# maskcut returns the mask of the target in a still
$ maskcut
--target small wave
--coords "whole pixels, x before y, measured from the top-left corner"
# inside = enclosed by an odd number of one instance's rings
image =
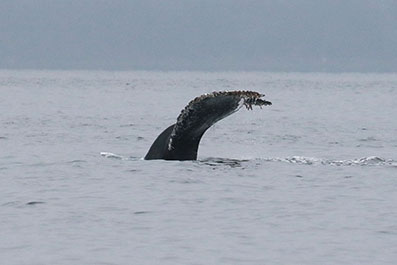
[[[312,157],[292,156],[293,157],[281,158],[275,158],[263,159],[267,161],[278,162],[285,162],[294,164],[309,165],[322,165],[343,166],[397,166],[397,161],[390,159],[385,159],[380,157],[374,156],[365,157],[356,159],[346,160],[332,160],[316,158]]]
[[[110,152],[100,152],[100,155],[106,158],[120,160],[125,160],[134,161],[141,160],[144,158],[138,157],[129,157],[112,153]]]
[[[322,160],[317,158],[310,157],[294,156],[293,157],[281,158],[270,159],[266,159],[266,160],[273,161],[282,162],[286,162],[294,164],[301,164],[306,165],[321,164],[322,162]]]
[[[39,201],[29,201],[31,202],[27,202],[26,205],[32,205],[45,204],[45,202]]]
[[[122,160],[123,158],[124,157],[113,153],[107,152],[101,152],[100,155],[107,158],[118,159]]]
[[[208,158],[200,159],[199,162],[200,163],[211,166],[224,166],[224,165],[232,167],[241,167],[243,162],[248,162],[249,160],[230,159],[226,158],[218,158],[210,157]]]
[[[348,166],[356,165],[361,166],[368,166],[375,165],[373,166],[382,165],[393,165],[394,161],[393,160],[389,160],[379,157],[375,156],[371,156],[369,157],[365,157],[357,159],[349,160],[333,161],[329,161],[329,164],[333,165],[337,165],[337,166],[341,165]]]
[[[30,201],[26,202],[18,201],[9,201],[11,202],[7,202],[0,205],[1,206],[5,207],[9,207],[24,208],[28,206],[33,206],[42,204],[46,204],[46,202],[42,201]]]
[[[88,162],[85,160],[81,160],[78,159],[69,161],[67,162],[73,164],[76,163],[84,163]]]

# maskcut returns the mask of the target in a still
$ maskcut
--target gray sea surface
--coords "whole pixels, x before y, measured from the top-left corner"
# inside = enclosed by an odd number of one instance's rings
[[[23,71],[4,71],[0,72],[0,264],[280,264],[397,264],[397,74],[348,74],[232,72],[219,73],[189,72]],[[265,94],[274,105],[250,111],[243,109],[219,122],[205,133],[200,146],[198,161],[146,161],[142,159],[157,135],[174,122],[179,113],[190,100],[201,94],[221,90],[254,90]]]

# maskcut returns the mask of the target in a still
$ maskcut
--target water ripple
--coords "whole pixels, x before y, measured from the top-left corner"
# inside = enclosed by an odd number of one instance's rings
[[[280,158],[279,157],[273,158],[242,159],[223,158],[213,157],[203,158],[196,161],[198,165],[206,165],[215,167],[222,166],[227,166],[233,168],[239,168],[243,167],[245,163],[252,161],[281,162],[284,162],[292,164],[305,165],[319,165],[342,166],[388,166],[397,167],[397,161],[392,159],[388,159],[376,156],[371,156],[354,159],[340,160],[334,159],[325,159],[313,157],[295,156],[290,156],[292,157]],[[134,157],[130,157],[116,154],[108,152],[100,152],[101,156],[111,159],[130,161],[135,161],[142,160],[142,158]]]
[[[265,161],[278,162],[285,162],[294,164],[307,165],[320,165],[343,166],[397,166],[397,161],[391,159],[387,159],[376,156],[372,156],[364,157],[356,159],[344,160],[334,160],[324,159],[312,157],[292,156],[293,157],[281,158],[270,158],[264,159]]]

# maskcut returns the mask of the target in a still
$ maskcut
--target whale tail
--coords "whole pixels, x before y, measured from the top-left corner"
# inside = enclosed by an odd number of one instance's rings
[[[238,110],[243,106],[252,111],[253,104],[260,107],[267,105],[271,105],[272,103],[263,99],[264,95],[257,92],[249,91],[225,91],[223,92],[214,92],[209,94],[205,94],[194,99],[183,109],[177,119],[176,123],[170,126],[161,133],[154,142],[145,157],[145,159],[186,160],[196,160],[199,143],[205,131],[218,121],[230,115]]]

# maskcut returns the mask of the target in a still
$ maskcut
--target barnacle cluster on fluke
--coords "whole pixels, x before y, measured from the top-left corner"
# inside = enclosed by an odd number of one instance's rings
[[[254,91],[221,91],[201,95],[190,101],[177,118],[176,123],[170,126],[159,135],[152,145],[144,159],[188,160],[193,160],[197,159],[197,152],[199,143],[204,132],[216,122],[230,115],[235,112],[244,105],[250,111],[254,105],[261,107],[267,105],[271,105],[272,103],[263,99],[265,95]]]

